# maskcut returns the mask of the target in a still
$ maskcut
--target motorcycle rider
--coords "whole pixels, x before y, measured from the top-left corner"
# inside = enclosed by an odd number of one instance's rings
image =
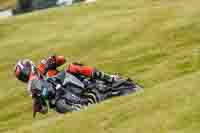
[[[96,69],[92,67],[83,65],[84,64],[76,63],[70,63],[66,69],[66,71],[72,74],[78,75],[76,74],[84,75],[84,76],[92,78],[101,80],[112,83],[115,79],[115,77],[114,75],[110,75]],[[55,76],[59,71],[56,69],[60,66],[64,64],[65,64],[66,60],[64,56],[57,56],[53,55],[55,56],[51,56],[46,59],[44,59],[39,63],[37,67],[41,75],[43,75],[48,78],[49,77]]]
[[[53,91],[54,91],[50,85],[46,82],[45,78],[56,76],[58,73],[57,67],[63,65],[66,61],[64,57],[65,56],[50,56],[49,58],[42,60],[40,64],[36,67],[33,63],[32,61],[26,59],[24,60],[19,60],[16,65],[15,68],[15,76],[21,81],[28,83],[28,91],[32,97],[33,99],[33,107],[34,117],[36,112],[39,112],[44,114],[48,112],[48,108],[44,98],[41,99],[41,97],[45,97],[47,96],[46,92],[50,96]],[[89,66],[85,66],[81,64],[76,63],[73,63],[69,64],[66,70],[68,72],[74,74],[80,74],[91,78],[103,80],[107,82],[113,82],[114,78],[111,76],[95,69],[95,68]],[[74,99],[73,97],[69,97],[77,103],[82,103],[87,102],[81,99]],[[59,108],[62,108],[60,104],[57,111],[59,112]],[[45,89],[48,88],[48,91]],[[50,105],[51,107],[51,102]]]

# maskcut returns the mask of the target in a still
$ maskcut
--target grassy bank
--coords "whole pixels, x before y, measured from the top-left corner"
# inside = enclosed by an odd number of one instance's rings
[[[132,1],[128,0],[108,0],[99,0],[97,3],[89,5],[75,5],[71,7],[67,7],[57,8],[11,18],[4,20],[0,20],[0,56],[0,82],[1,86],[0,93],[0,105],[1,109],[0,118],[0,132],[4,133],[15,132],[23,133],[27,132],[48,133],[60,132],[81,133],[79,132],[96,133],[113,133],[111,132],[120,133],[124,132],[131,133],[198,133],[200,129],[200,107],[198,102],[200,93],[199,89],[200,63],[199,59],[200,55],[199,35],[200,31],[200,15],[199,2],[196,0],[186,1],[176,0],[172,1],[156,0],[136,0]],[[51,111],[47,116],[39,116],[38,119],[32,119],[31,108],[31,99],[27,95],[24,85],[15,80],[13,74],[13,67],[18,58],[28,58],[33,59],[36,63],[43,57],[54,53],[67,56],[68,62],[79,61],[94,66],[110,73],[117,72],[132,78],[145,87],[144,93],[140,94],[134,94],[127,97],[116,98],[105,102],[99,105],[92,106],[83,111],[64,115],[58,115]]]

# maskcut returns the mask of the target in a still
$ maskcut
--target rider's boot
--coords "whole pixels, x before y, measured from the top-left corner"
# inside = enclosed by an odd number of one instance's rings
[[[117,76],[113,75],[110,75],[106,73],[96,70],[95,70],[92,75],[92,78],[97,79],[104,81],[108,83],[112,83],[116,81]]]
[[[92,78],[101,80],[109,83],[113,83],[117,78],[118,77],[114,75],[110,75],[103,72],[99,71],[92,67],[88,66],[74,64],[70,64],[67,71],[71,73],[75,73],[76,75],[76,73],[81,74],[87,77],[91,77]]]

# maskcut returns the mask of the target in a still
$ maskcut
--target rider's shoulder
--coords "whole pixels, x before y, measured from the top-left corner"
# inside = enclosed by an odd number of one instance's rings
[[[41,88],[43,80],[39,79],[32,79],[34,80],[30,80],[28,83],[28,90],[37,89]]]

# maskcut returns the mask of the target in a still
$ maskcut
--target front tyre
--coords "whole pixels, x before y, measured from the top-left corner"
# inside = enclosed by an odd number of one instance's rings
[[[61,114],[68,112],[78,111],[82,108],[81,107],[80,105],[74,105],[67,103],[65,99],[59,99],[56,103],[56,108],[55,108],[58,113],[63,113]]]

